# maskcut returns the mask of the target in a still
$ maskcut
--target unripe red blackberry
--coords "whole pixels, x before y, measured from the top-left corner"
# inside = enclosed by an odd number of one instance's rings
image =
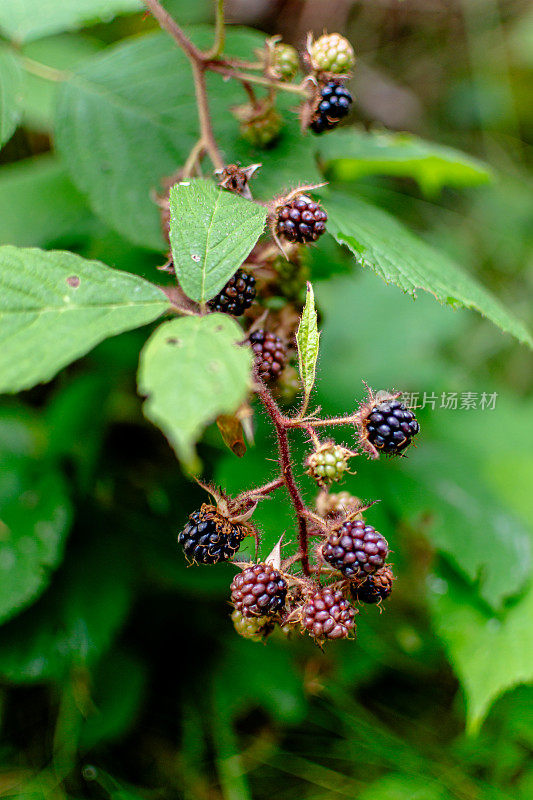
[[[270,332],[260,329],[250,334],[249,341],[254,355],[256,367],[260,378],[264,381],[268,382],[277,379],[283,370],[286,362],[287,352],[285,344],[281,338]]]
[[[314,452],[309,455],[306,460],[307,473],[316,480],[319,486],[325,486],[341,479],[348,468],[348,460],[353,454],[351,451],[340,445],[337,445],[333,442],[325,442]]]
[[[339,570],[346,578],[359,577],[374,573],[384,565],[388,552],[388,544],[384,537],[371,526],[366,524],[363,520],[347,521],[339,528],[331,532],[322,547],[322,554],[324,558],[333,568]]]
[[[351,585],[351,593],[354,598],[368,604],[376,604],[388,598],[392,592],[394,577],[392,570],[389,565],[386,565],[372,575],[368,576],[360,585]]]
[[[278,213],[277,220],[277,233],[291,242],[308,243],[316,241],[326,230],[327,213],[320,205],[307,196],[301,195],[282,206]]]
[[[299,67],[299,61],[298,54],[295,48],[290,45],[283,43],[277,43],[272,50],[272,69],[275,75],[279,80],[286,81],[291,81],[297,74]]]
[[[302,623],[305,629],[313,636],[318,639],[339,639],[346,638],[351,632],[355,632],[355,610],[344,597],[341,591],[337,591],[324,587],[308,599],[302,610]]]
[[[209,307],[214,311],[230,314],[234,316],[241,316],[245,310],[251,306],[255,297],[255,279],[253,276],[242,269],[238,269],[237,271],[218,294],[208,302]]]
[[[231,586],[231,600],[234,606],[245,617],[261,617],[278,613],[284,608],[287,594],[287,584],[279,571],[269,564],[254,564],[246,568],[233,579]]]
[[[355,56],[353,48],[346,38],[337,33],[326,34],[318,38],[312,45],[310,49],[310,54],[313,66],[315,70],[340,74],[348,72],[354,66],[355,60]]]
[[[376,449],[392,455],[397,454],[405,450],[412,441],[412,437],[419,433],[420,427],[413,412],[397,399],[387,399],[372,406],[369,410],[367,415],[363,421],[363,426],[368,440]]]
[[[273,144],[278,137],[282,127],[282,118],[278,112],[273,108],[269,108],[262,112],[257,114],[252,114],[242,122],[240,127],[241,135],[254,146],[258,147],[265,148]]]
[[[213,564],[226,561],[236,554],[244,537],[244,531],[241,525],[233,523],[217,511],[216,507],[204,503],[199,510],[195,511],[189,516],[189,520],[182,532],[178,536],[178,542],[182,547],[187,558],[192,562],[200,564]]]
[[[344,87],[340,81],[331,80],[321,89],[315,113],[310,123],[310,127],[313,132],[318,133],[333,129],[349,112],[353,99],[349,91]]]
[[[270,619],[266,617],[245,618],[239,610],[234,609],[231,615],[233,624],[237,633],[243,637],[255,641],[261,641],[270,633],[273,627]]]

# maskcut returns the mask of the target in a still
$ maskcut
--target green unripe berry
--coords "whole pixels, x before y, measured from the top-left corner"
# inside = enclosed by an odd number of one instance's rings
[[[298,54],[295,48],[290,45],[282,43],[279,43],[274,46],[272,53],[272,67],[279,80],[286,81],[291,81],[296,75],[299,69],[299,61]]]
[[[348,460],[353,453],[342,446],[327,442],[321,446],[307,458],[306,463],[308,474],[316,480],[318,484],[322,486],[330,484],[341,479],[348,468]]]
[[[355,56],[353,48],[346,38],[337,33],[323,35],[312,44],[310,52],[313,65],[316,70],[336,74],[342,74],[351,70],[355,62]]]
[[[275,109],[271,108],[265,112],[242,122],[241,127],[241,133],[243,137],[253,145],[257,147],[265,148],[271,145],[278,138],[282,125],[282,118]]]
[[[244,617],[240,611],[235,608],[231,615],[233,624],[237,633],[243,637],[255,641],[260,641],[271,631],[272,627],[271,621],[266,617],[253,617],[248,618]]]
[[[294,366],[289,364],[285,368],[278,379],[274,387],[274,392],[278,400],[282,405],[287,406],[291,405],[302,391],[302,387],[298,373]]]

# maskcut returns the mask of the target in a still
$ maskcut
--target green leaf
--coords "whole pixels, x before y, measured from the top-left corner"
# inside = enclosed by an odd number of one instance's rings
[[[69,0],[63,3],[56,0],[40,0],[36,4],[35,0],[11,0],[0,5],[0,29],[6,37],[20,43],[65,31],[74,30],[101,22],[108,22],[116,15],[140,10],[144,7],[140,0]]]
[[[465,691],[467,708],[467,728],[472,734],[478,731],[491,705],[500,694],[522,683],[533,682],[533,661],[531,657],[533,650],[533,587],[502,616],[490,615],[473,603],[471,593],[451,576],[445,575],[432,580],[429,587],[433,589],[430,604],[434,624],[439,635],[443,640],[455,671],[460,679]]]
[[[131,593],[131,577],[122,554],[108,541],[98,541],[89,536],[82,551],[74,552],[75,558],[68,562],[49,590],[36,605],[0,629],[0,674],[6,679],[20,684],[64,679],[72,669],[90,665],[109,647],[116,631],[123,622],[129,608]]]
[[[299,324],[296,338],[297,342],[300,376],[304,389],[305,400],[303,405],[306,407],[315,382],[316,366],[319,350],[319,341],[320,337],[317,324],[317,313],[315,308],[313,287],[308,281],[306,301]]]
[[[533,346],[533,339],[524,325],[506,310],[499,300],[458,267],[447,255],[434,249],[409,231],[399,222],[384,211],[355,196],[335,192],[327,199],[326,206],[329,218],[328,229],[338,242],[347,246],[362,266],[369,266],[388,283],[392,282],[415,297],[418,288],[433,294],[438,301],[457,307],[474,308],[505,331],[511,333],[520,341]]]
[[[103,44],[95,39],[77,34],[61,34],[30,42],[22,47],[20,51],[22,55],[21,64],[23,71],[23,95],[22,106],[23,122],[25,126],[35,130],[47,132],[51,131],[58,90],[62,81],[68,79],[70,72],[85,60],[103,49]],[[50,72],[42,68],[51,67]]]
[[[0,433],[0,623],[8,620],[35,600],[49,584],[52,572],[61,563],[66,538],[71,524],[72,511],[63,477],[48,462],[37,462],[31,457],[32,453],[24,455],[20,452],[16,439],[6,439]],[[2,413],[0,423],[6,422],[12,429],[14,422],[25,430],[33,452],[38,452],[37,434],[19,418],[14,420],[7,414]]]
[[[174,265],[181,287],[190,298],[201,303],[214,297],[241,265],[256,243],[263,230],[266,217],[266,209],[262,206],[220,189],[211,180],[196,179],[174,185],[170,192],[170,237]]]
[[[22,75],[17,58],[6,48],[0,45],[0,147],[11,137],[15,130],[21,115],[21,103]]]
[[[197,471],[199,466],[194,447],[204,428],[221,414],[234,412],[245,399],[250,385],[251,354],[249,348],[237,346],[243,339],[243,332],[234,320],[221,314],[211,314],[203,317],[189,317],[173,320],[160,326],[149,339],[141,354],[138,381],[139,392],[147,397],[144,407],[144,415],[161,428],[185,466],[192,471]]]
[[[523,588],[531,569],[531,552],[529,532],[521,520],[500,502],[496,493],[481,478],[482,466],[470,454],[440,447],[425,441],[398,470],[397,485],[402,488],[397,493],[398,513],[418,518],[423,514],[427,520],[424,526],[425,533],[432,543],[462,574],[465,578],[475,584],[480,596],[494,609],[501,609],[505,599],[514,596]]]
[[[110,268],[98,262],[85,260],[75,254],[59,251],[44,251],[3,246],[0,250],[0,392],[15,392],[49,380],[63,367],[86,353],[105,338],[153,321],[168,308],[169,304],[161,290],[140,278]]]
[[[354,180],[369,175],[391,175],[412,178],[418,182],[422,190],[428,194],[435,194],[445,186],[466,186],[482,184],[491,180],[492,174],[489,167],[476,159],[452,148],[426,141],[407,133],[374,132],[368,133],[352,128],[347,128],[319,140],[319,154],[324,161],[333,163],[336,177],[341,180]]]
[[[77,241],[94,226],[95,220],[81,195],[68,178],[64,167],[53,157],[48,154],[2,166],[0,170],[0,244],[11,244],[19,246],[45,246],[52,245],[60,240],[75,236]]]
[[[157,33],[125,41],[92,58],[60,90],[57,110],[56,145],[76,184],[87,195],[92,208],[108,224],[139,245],[163,251],[167,247],[162,235],[158,209],[152,198],[164,178],[174,174],[185,161],[199,134],[195,99],[190,64],[168,35]],[[239,136],[239,124],[228,109],[243,101],[242,89],[236,81],[225,81],[219,74],[207,74],[210,112],[217,140],[228,162],[263,162],[252,183],[253,196],[265,198],[301,182],[319,182],[312,139],[301,135],[297,118],[291,110],[295,104],[294,98],[279,98],[286,121],[278,146],[269,150],[257,150]],[[227,50],[238,57],[249,58],[265,41],[256,31],[233,29],[227,30]],[[194,32],[194,40],[204,48],[212,44],[213,30],[205,28]]]

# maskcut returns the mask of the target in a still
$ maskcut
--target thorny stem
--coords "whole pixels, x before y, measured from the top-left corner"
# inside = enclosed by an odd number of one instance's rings
[[[301,428],[302,426],[306,428],[329,427],[335,426],[350,425],[356,424],[358,417],[357,413],[340,417],[336,417],[321,419],[307,419],[283,417],[281,423],[287,428]]]
[[[299,548],[301,555],[301,564],[304,575],[310,576],[310,570],[308,548],[308,538],[306,512],[307,510],[294,477],[287,433],[282,421],[283,417],[276,403],[263,383],[256,378],[257,382],[256,392],[270,417],[276,431],[281,469],[285,485],[289,494],[297,517]]]

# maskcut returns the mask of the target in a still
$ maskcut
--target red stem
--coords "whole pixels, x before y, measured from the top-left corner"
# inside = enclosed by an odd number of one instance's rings
[[[307,510],[300,493],[293,474],[289,443],[286,429],[283,423],[283,417],[276,403],[263,383],[257,380],[256,392],[272,421],[276,431],[281,469],[284,482],[291,499],[296,514],[298,526],[298,537],[302,568],[304,575],[309,576],[310,572],[308,548],[307,520],[305,515]]]

